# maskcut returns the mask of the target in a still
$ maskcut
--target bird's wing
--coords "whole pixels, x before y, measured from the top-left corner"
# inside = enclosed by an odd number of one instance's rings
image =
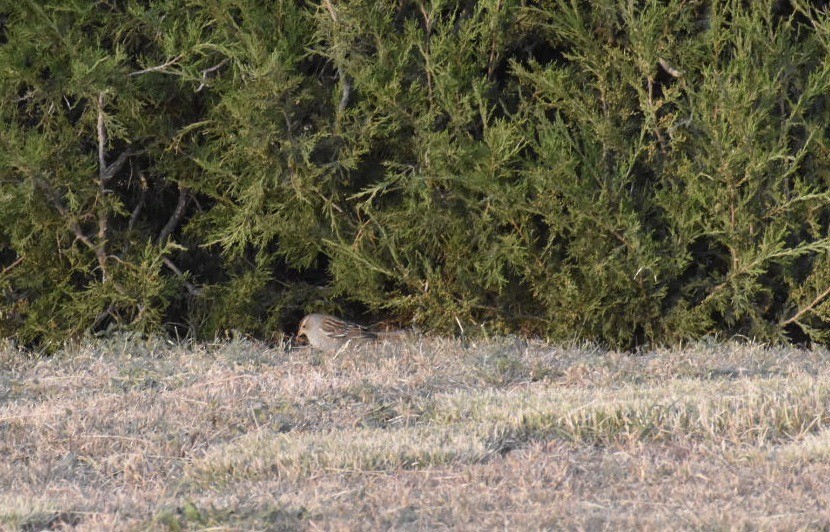
[[[377,335],[356,324],[333,318],[329,318],[324,321],[324,327],[330,331],[330,336],[335,338],[358,339],[376,339]]]

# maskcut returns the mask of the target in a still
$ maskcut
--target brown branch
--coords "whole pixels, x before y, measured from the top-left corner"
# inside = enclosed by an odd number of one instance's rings
[[[792,323],[797,322],[799,318],[808,312],[812,310],[824,299],[830,294],[830,286],[820,294],[808,305],[799,311],[794,315],[788,319],[781,322],[779,325],[783,327]]]
[[[487,73],[487,79],[492,82],[494,77],[498,59],[499,56],[497,48],[497,39],[498,33],[497,31],[493,34],[488,62]],[[501,11],[503,8],[503,2],[500,1],[497,6],[496,10]]]
[[[179,61],[184,55],[183,53],[178,55],[172,59],[160,65],[129,73],[128,76],[132,77],[140,75],[147,73],[159,71],[164,71],[167,67],[171,66]]]
[[[104,171],[100,176],[101,181],[105,183],[111,180],[114,176],[124,165],[129,158],[130,157],[139,153],[128,150],[126,150],[120,154],[116,161],[105,167]]]
[[[127,235],[132,232],[135,224],[145,203],[145,193],[143,189],[139,200],[134,208],[128,221],[127,229],[126,231]],[[130,248],[131,243],[129,238],[125,238],[124,244],[122,250],[122,254],[126,256]]]
[[[203,77],[204,77],[208,74],[213,72],[217,70],[227,63],[229,59],[225,58],[217,64],[201,71]]]
[[[114,305],[109,305],[107,309],[97,315],[92,324],[89,328],[90,331],[94,331],[108,316],[111,316],[115,308]]]
[[[683,73],[680,71],[672,67],[667,61],[662,58],[658,58],[658,62],[660,66],[664,69],[664,71],[673,77],[677,78],[682,77]]]
[[[661,151],[665,154],[667,145],[658,125],[658,120],[653,97],[654,91],[654,79],[650,74],[647,78],[648,99],[649,111],[654,117],[654,131],[660,146]]]
[[[214,72],[220,68],[227,63],[228,59],[226,58],[217,64],[201,71],[203,81],[199,85],[195,92],[199,92],[205,87],[207,79],[207,75]]]
[[[352,86],[351,81],[343,68],[340,60],[336,58],[336,67],[339,78],[342,84],[342,92],[337,111],[337,127],[339,127],[339,118],[345,110],[348,105]],[[338,25],[338,15],[333,5],[330,0],[324,0],[323,3],[328,11],[335,25]],[[342,54],[336,54],[339,56]]]
[[[324,0],[324,4],[327,9],[328,10],[333,21],[337,24],[338,20],[337,14],[330,0]]]
[[[99,176],[100,181],[104,181],[107,167],[105,159],[105,153],[107,137],[104,120],[105,116],[103,111],[104,107],[104,93],[102,92],[98,94],[97,107],[98,111],[97,122],[98,144]]]
[[[108,228],[108,216],[103,201],[107,193],[106,187],[108,168],[105,155],[106,149],[107,135],[105,126],[104,99],[104,92],[99,93],[97,102],[98,108],[97,129],[98,135],[99,187],[95,203],[99,205],[98,212],[98,230],[97,237],[98,241],[94,248],[102,273],[102,281],[106,281],[107,277],[107,269],[106,264],[107,256],[105,248],[106,244]]]
[[[140,195],[138,200],[129,217],[126,233],[128,236],[132,232],[142,210],[145,204],[146,199],[147,183],[143,173],[144,172],[138,171],[138,178],[140,182]],[[131,242],[129,238],[125,238],[122,250],[122,255],[126,256],[131,246]],[[134,170],[132,162],[130,162],[130,176],[129,180],[132,184]]]
[[[145,203],[145,192],[146,191],[142,190],[141,195],[138,202],[132,212],[128,222],[127,231],[128,233],[132,231],[136,222]]]
[[[338,75],[343,85],[341,97],[340,101],[338,105],[337,115],[340,117],[348,105],[349,100],[351,91],[351,82],[348,77],[348,76],[340,66],[337,67]]]
[[[425,71],[427,80],[428,96],[430,103],[430,107],[432,107],[433,101],[433,81],[430,61],[431,49],[430,42],[433,22],[423,3],[419,3],[419,7],[424,20],[425,40],[423,47],[421,51],[425,61]]]
[[[189,190],[185,187],[180,185],[177,205],[167,222],[160,232],[157,241],[158,245],[165,245],[169,237],[179,224],[187,206],[190,197]],[[185,273],[168,257],[164,256],[162,259],[163,263],[180,278],[188,293],[193,296],[197,296],[201,294],[201,289],[188,281],[185,277]]]
[[[160,232],[157,241],[159,245],[164,245],[172,232],[176,229],[185,211],[189,197],[189,193],[187,188],[180,185],[179,188],[179,197],[176,207],[165,225]]]
[[[23,262],[24,258],[23,256],[20,256],[13,262],[9,265],[5,267],[4,267],[2,271],[0,271],[0,277],[5,275],[10,271],[16,267]]]
[[[35,183],[41,187],[49,200],[62,217],[69,220],[69,227],[78,240],[85,244],[88,248],[97,254],[96,246],[91,241],[83,232],[80,226],[75,220],[69,219],[70,215],[60,201],[58,193],[45,181],[36,178]]]
[[[162,260],[165,265],[179,277],[181,278],[183,284],[190,295],[197,296],[201,294],[202,290],[185,279],[185,274],[167,257],[163,257]]]

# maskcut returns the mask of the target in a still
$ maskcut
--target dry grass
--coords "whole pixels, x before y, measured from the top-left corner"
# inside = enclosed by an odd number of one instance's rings
[[[504,338],[470,345],[439,339],[355,349],[335,357],[244,342],[178,347],[161,342],[121,339],[69,349],[50,358],[36,358],[10,348],[0,349],[0,525],[4,529],[256,529],[260,530],[461,529],[805,529],[830,528],[830,358],[826,352],[731,344],[708,344],[629,355],[590,348],[565,348]]]

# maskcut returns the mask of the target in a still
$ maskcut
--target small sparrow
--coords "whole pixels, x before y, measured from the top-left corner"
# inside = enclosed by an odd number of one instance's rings
[[[330,352],[337,351],[345,346],[371,342],[384,338],[400,336],[403,331],[373,332],[359,325],[342,320],[333,316],[321,314],[309,314],[301,320],[297,334],[298,337],[305,336],[311,346],[317,349]]]

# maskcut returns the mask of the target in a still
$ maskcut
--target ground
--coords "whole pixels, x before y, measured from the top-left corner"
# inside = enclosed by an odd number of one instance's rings
[[[630,353],[610,352],[594,346],[560,346],[514,338],[468,341],[424,338],[347,350],[334,355],[246,341],[177,345],[162,340],[120,337],[71,347],[47,358],[6,346],[0,357],[0,529],[40,530],[44,528],[111,529],[312,530],[441,529],[808,529],[830,527],[830,356],[827,351],[713,342]]]

